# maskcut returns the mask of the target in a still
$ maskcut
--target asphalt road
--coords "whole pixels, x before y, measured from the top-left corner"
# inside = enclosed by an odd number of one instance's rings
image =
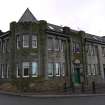
[[[82,97],[74,97],[58,98],[36,98],[24,97],[16,96],[6,95],[0,94],[0,105],[105,105],[105,96],[98,96]]]

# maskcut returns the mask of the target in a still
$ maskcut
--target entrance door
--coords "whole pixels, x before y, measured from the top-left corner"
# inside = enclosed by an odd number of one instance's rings
[[[75,83],[80,84],[80,68],[75,68]]]

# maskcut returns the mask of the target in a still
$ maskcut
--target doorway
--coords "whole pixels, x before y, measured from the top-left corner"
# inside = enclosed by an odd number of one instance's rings
[[[74,73],[74,79],[75,83],[80,84],[80,68],[75,68]]]

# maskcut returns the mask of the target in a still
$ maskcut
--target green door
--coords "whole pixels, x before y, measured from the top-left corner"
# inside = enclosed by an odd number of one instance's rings
[[[80,68],[75,68],[75,83],[79,84],[80,82]]]

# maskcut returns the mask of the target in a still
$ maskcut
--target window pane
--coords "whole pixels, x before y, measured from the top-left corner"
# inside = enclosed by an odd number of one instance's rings
[[[29,63],[23,63],[23,77],[28,77],[29,75]]]
[[[24,76],[28,76],[28,71],[29,69],[28,68],[24,68]]]
[[[94,76],[95,74],[95,64],[93,64],[92,67],[92,72]]]
[[[56,76],[60,76],[60,63],[56,63],[55,65],[56,69]]]
[[[19,46],[20,40],[20,36],[18,34],[16,38],[17,42],[17,48],[21,47]]]
[[[4,64],[1,64],[1,78],[4,78]]]
[[[53,76],[53,63],[48,63],[48,76]]]
[[[76,53],[80,53],[80,43],[76,43]]]
[[[4,54],[5,51],[5,40],[3,40],[2,45],[2,50]]]
[[[75,41],[73,41],[73,53],[80,53],[80,43]]]
[[[32,76],[37,76],[37,64],[38,63],[34,62],[32,64]]]
[[[62,39],[60,46],[61,44],[61,51],[64,52],[64,41]]]
[[[4,78],[4,73],[3,72],[4,68],[4,64],[1,64],[1,78]]]
[[[37,36],[33,35],[32,36],[32,48],[37,48]]]
[[[20,77],[20,67],[18,63],[17,66],[17,77]]]
[[[103,46],[102,49],[102,56],[105,57],[105,48]]]
[[[88,75],[91,75],[92,74],[91,69],[91,64],[88,64]]]
[[[27,35],[23,35],[23,47],[29,47],[29,36]]]
[[[53,39],[52,38],[48,38],[48,50],[52,50],[53,48]]]
[[[58,51],[60,47],[59,40],[57,39],[55,39],[55,50],[57,50]]]
[[[62,72],[62,76],[65,76],[65,64],[63,62],[61,65]]]

